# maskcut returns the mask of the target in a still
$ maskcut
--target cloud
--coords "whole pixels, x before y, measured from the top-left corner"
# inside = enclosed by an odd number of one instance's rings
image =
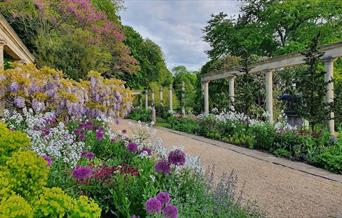
[[[139,32],[144,38],[148,38],[160,45],[164,53],[167,64],[170,69],[175,66],[179,65],[183,65],[192,70],[199,70],[204,63],[208,60],[205,51],[209,49],[209,45],[202,39],[203,34],[202,30],[210,18],[211,14],[216,14],[222,11],[231,16],[237,15],[239,11],[239,6],[241,3],[236,0],[126,0],[125,5],[126,9],[120,12],[123,24],[131,26]]]

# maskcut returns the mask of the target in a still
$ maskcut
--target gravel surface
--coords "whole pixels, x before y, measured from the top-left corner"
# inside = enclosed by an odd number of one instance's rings
[[[186,134],[182,134],[163,128],[157,128],[157,136],[163,140],[165,147],[171,148],[176,145],[177,146],[182,145],[187,153],[200,157],[203,167],[215,165],[216,176],[225,173],[229,173],[233,170],[238,177],[239,187],[243,187],[243,199],[250,201],[255,202],[263,213],[268,217],[276,218],[289,217],[299,218],[304,217],[313,217],[317,218],[334,217],[342,218],[342,176],[330,173],[305,164],[282,159],[260,152],[242,148],[221,142],[215,144],[213,140],[206,140]],[[118,126],[116,124],[113,128],[117,130],[127,129],[129,135],[130,122],[136,125],[135,121],[122,120]],[[270,162],[268,158],[272,158],[275,161]]]

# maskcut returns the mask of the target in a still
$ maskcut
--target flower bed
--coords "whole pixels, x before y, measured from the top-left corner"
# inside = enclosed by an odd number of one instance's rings
[[[113,132],[109,125],[118,124],[116,118],[126,113],[130,103],[123,100],[126,94],[129,99],[129,94],[122,86],[118,92],[112,92],[114,97],[104,93],[103,89],[117,89],[116,85],[106,86],[109,82],[95,74],[86,82],[65,81],[68,85],[62,86],[64,79],[54,77],[49,73],[42,75],[37,72],[31,73],[29,66],[22,66],[17,69],[0,73],[6,86],[7,104],[11,110],[6,111],[4,121],[0,125],[0,217],[171,217],[257,217],[257,213],[241,208],[234,195],[235,179],[223,177],[218,186],[206,178],[198,163],[198,159],[187,155],[179,148],[167,150],[157,141],[152,139],[152,130],[146,126],[135,127],[133,137],[127,137],[125,129],[121,132]],[[54,86],[60,86],[64,88],[50,96],[49,77]],[[30,91],[30,79],[38,88]],[[115,119],[106,119],[107,115],[113,114]],[[83,95],[76,94],[82,89]],[[39,107],[34,106],[37,99]],[[18,97],[24,99],[18,103]]]
[[[241,114],[229,112],[215,115],[200,115],[197,117],[184,117],[170,116],[165,119],[157,117],[157,125],[193,134],[234,144],[253,149],[257,149],[269,152],[281,157],[284,157],[299,161],[304,161],[308,163],[328,170],[337,173],[342,174],[342,138],[331,137],[329,132],[322,130],[319,132],[312,132],[308,130],[297,130],[283,122],[278,122],[273,126],[261,121],[251,119]],[[138,117],[139,111],[134,111],[135,116],[130,116],[130,118]]]

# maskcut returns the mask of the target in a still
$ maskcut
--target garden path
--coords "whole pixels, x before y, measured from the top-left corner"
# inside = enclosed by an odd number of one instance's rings
[[[276,218],[289,217],[299,218],[304,217],[313,217],[317,218],[332,217],[342,217],[342,175],[338,175],[301,163],[295,162],[280,158],[275,157],[269,154],[232,145],[225,143],[175,131],[164,128],[157,127],[156,133],[158,137],[162,139],[165,147],[170,148],[174,146],[183,145],[186,152],[200,157],[201,163],[204,167],[215,165],[215,170],[217,177],[225,173],[230,173],[233,169],[238,178],[239,188],[243,188],[243,198],[249,201],[256,202],[261,211],[268,217]],[[138,124],[134,121],[122,120],[119,125],[112,127],[117,130],[127,129],[130,134],[130,129]]]

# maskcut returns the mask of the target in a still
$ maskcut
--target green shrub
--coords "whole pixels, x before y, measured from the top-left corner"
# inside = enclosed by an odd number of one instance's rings
[[[337,173],[342,174],[342,143],[334,145],[333,145],[324,149],[324,151],[316,156],[315,159],[315,164],[329,170]]]

